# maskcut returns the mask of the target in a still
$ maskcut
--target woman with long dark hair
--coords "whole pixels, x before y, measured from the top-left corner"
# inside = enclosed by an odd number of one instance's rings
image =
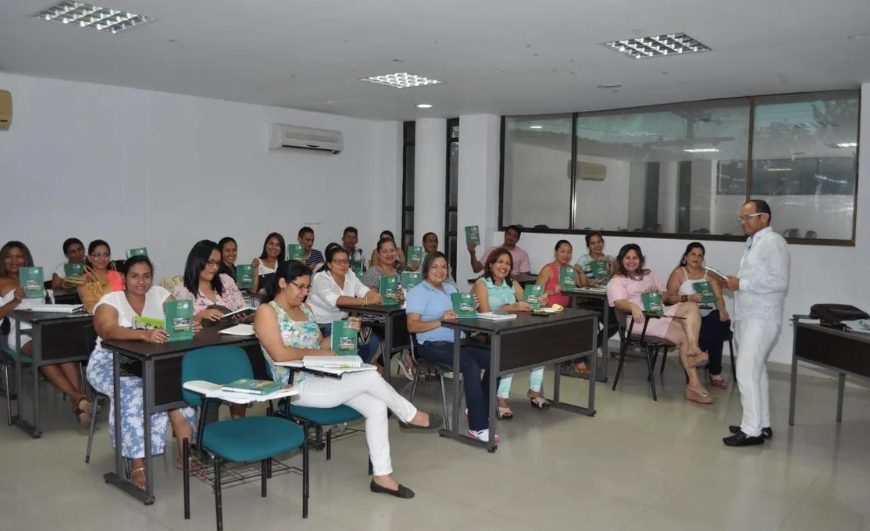
[[[276,232],[271,232],[264,241],[263,248],[258,258],[254,258],[252,262],[253,280],[252,294],[257,294],[268,284],[274,276],[275,271],[285,262],[285,256],[286,248],[285,241],[282,235]]]

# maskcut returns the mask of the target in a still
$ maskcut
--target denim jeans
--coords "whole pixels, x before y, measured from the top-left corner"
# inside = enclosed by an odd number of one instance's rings
[[[490,353],[488,349],[464,344],[461,348],[460,359],[460,370],[462,374],[467,406],[469,412],[468,416],[469,428],[476,431],[488,428],[489,388],[489,363]],[[419,344],[418,353],[424,359],[443,365],[453,367],[453,351],[454,343],[447,341],[430,341]],[[481,380],[481,370],[485,371]]]

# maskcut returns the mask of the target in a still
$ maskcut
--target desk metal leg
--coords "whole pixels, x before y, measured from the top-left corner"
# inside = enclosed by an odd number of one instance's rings
[[[21,359],[21,353],[20,321],[16,320],[13,332],[15,334],[16,342],[16,355],[14,360],[15,368],[16,396],[15,403],[16,401],[15,413],[12,418],[12,420],[17,426],[22,427],[21,410],[21,404],[23,392],[22,384],[23,380],[23,367]]]
[[[602,312],[603,340],[602,345],[600,345],[603,356],[603,376],[598,380],[605,383],[608,381],[609,345],[609,307],[608,300],[606,297],[602,299]],[[592,369],[591,375],[592,374],[597,376],[595,365],[595,356],[593,356]],[[590,401],[590,409],[594,410],[593,404]],[[596,326],[596,333],[597,331],[597,324]]]
[[[789,417],[789,425],[793,427],[794,423],[796,398],[797,367],[797,356],[793,353],[790,381]]]
[[[846,378],[846,373],[838,373],[838,386],[837,405],[837,409],[836,422],[838,423],[842,422],[842,415],[844,395]]]
[[[151,479],[150,460],[150,416],[147,416],[148,401],[147,386],[144,398],[146,414],[144,425],[146,432],[145,446],[146,458],[146,481],[148,486],[147,490],[143,490],[127,479],[122,452],[122,445],[120,402],[120,354],[113,351],[113,394],[114,416],[115,450],[115,471],[104,474],[104,480],[143,502],[146,505],[152,505],[154,501]]]
[[[593,377],[588,379],[589,383],[587,399],[587,406],[583,407],[571,404],[561,402],[560,397],[560,377],[559,364],[557,364],[554,379],[554,392],[551,407],[576,413],[585,414],[591,417],[596,415],[595,404],[595,388],[597,379]],[[597,353],[593,344],[593,348],[586,357],[589,358],[590,374],[594,375],[597,368]],[[592,321],[593,334],[597,333],[598,328],[597,323],[597,317]]]
[[[153,461],[151,443],[151,419],[152,409],[151,405],[154,401],[154,363],[150,360],[146,360],[142,362],[143,374],[143,406],[144,448],[145,461],[146,493],[152,504],[154,500],[153,487],[154,483],[153,470]]]
[[[41,348],[42,342],[41,338],[42,328],[39,324],[35,325],[31,332],[32,336],[32,388],[33,420],[32,424],[24,418],[21,405],[24,395],[23,363],[21,359],[23,355],[22,351],[20,322],[16,321],[15,333],[16,341],[16,354],[15,358],[17,390],[16,407],[16,414],[13,418],[16,425],[33,438],[39,438],[41,434],[39,423],[39,367],[41,360]]]
[[[499,334],[491,334],[490,357],[490,368],[488,372],[489,383],[488,388],[488,396],[489,442],[486,447],[488,452],[492,453],[497,450],[497,444],[496,440],[498,421],[497,412],[497,400],[498,378],[500,370],[500,353],[502,336]]]
[[[33,329],[32,344],[32,359],[33,387],[33,424],[30,431],[32,437],[37,438],[41,436],[40,424],[39,420],[40,404],[39,382],[40,366],[42,359],[42,342],[43,328],[41,324],[36,324]]]

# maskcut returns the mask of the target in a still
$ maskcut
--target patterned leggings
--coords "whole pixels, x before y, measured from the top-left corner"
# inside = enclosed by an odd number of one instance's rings
[[[142,379],[135,376],[122,376],[120,380],[121,414],[121,454],[127,458],[144,458],[143,387]],[[110,440],[113,447],[115,446],[113,384],[113,373],[112,352],[98,348],[91,354],[87,369],[87,378],[94,389],[101,393],[108,395],[110,400],[109,425]],[[160,412],[151,415],[151,454],[156,455],[164,453],[168,421],[168,412]],[[195,411],[192,407],[179,409],[192,425],[196,427]]]

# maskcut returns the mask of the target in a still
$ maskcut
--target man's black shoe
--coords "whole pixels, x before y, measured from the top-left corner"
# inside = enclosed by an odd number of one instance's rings
[[[739,447],[744,446],[760,445],[763,444],[764,440],[761,436],[756,437],[748,436],[740,430],[738,433],[723,439],[723,443],[727,446]]]
[[[771,439],[773,434],[771,427],[765,427],[761,429],[761,437],[764,439]],[[735,434],[742,432],[740,426],[730,425],[728,428],[730,433]]]

